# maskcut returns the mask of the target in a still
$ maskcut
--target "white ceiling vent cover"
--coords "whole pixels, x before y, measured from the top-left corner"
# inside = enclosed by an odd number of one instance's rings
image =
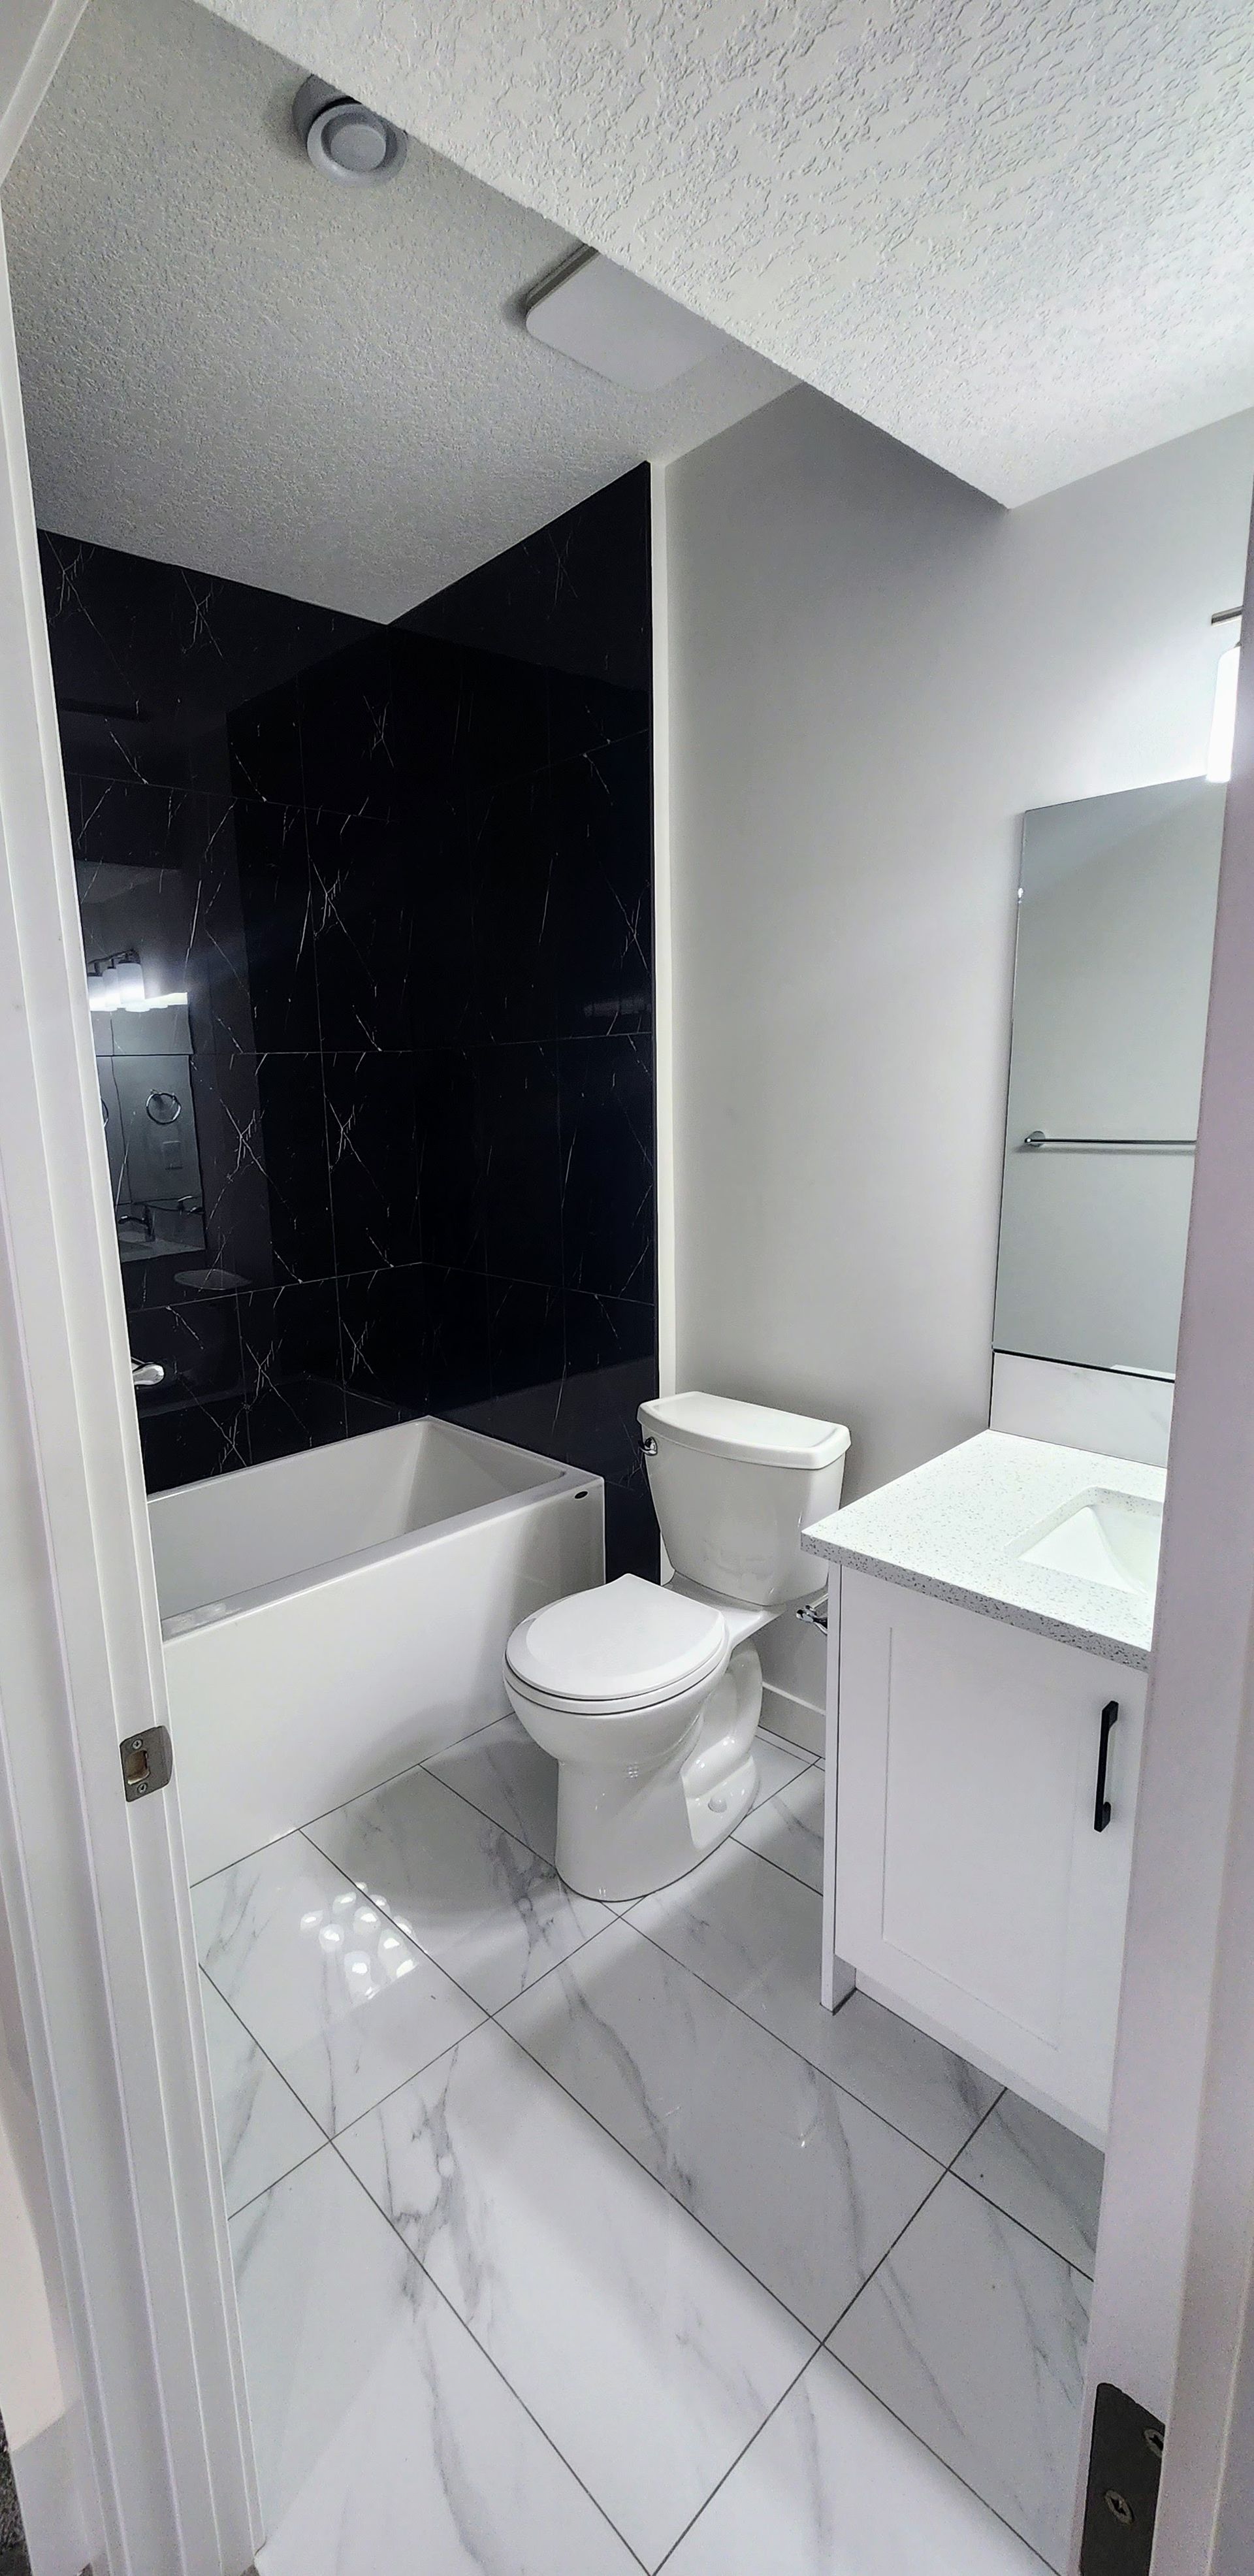
[[[529,335],[614,383],[641,394],[660,390],[730,343],[727,336],[633,274],[595,252],[586,252],[531,298],[524,317]]]

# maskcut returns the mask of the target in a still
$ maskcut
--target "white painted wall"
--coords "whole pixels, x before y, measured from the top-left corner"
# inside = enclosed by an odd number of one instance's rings
[[[1019,832],[1025,809],[1190,773],[1203,767],[1217,652],[1210,614],[1239,600],[1254,467],[1254,414],[1220,424],[1010,513],[807,389],[798,389],[668,469],[677,1380],[847,1419],[855,1436],[846,1493],[862,1492],[986,1424]]]

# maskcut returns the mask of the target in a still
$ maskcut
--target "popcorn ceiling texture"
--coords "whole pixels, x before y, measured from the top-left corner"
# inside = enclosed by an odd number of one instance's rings
[[[371,102],[479,177],[634,268],[767,356],[1002,501],[1020,501],[1249,405],[1254,396],[1254,17],[1246,0],[799,0],[306,0],[206,0],[206,5]]]
[[[313,172],[290,127],[299,69],[187,0],[93,0],[3,194],[38,516],[51,530],[383,620],[396,616],[516,543],[645,458],[674,456],[773,398],[792,381],[755,353],[733,345],[659,396],[635,397],[531,342],[522,328],[517,299],[569,246],[569,235],[416,144],[398,176],[379,191],[339,189]]]

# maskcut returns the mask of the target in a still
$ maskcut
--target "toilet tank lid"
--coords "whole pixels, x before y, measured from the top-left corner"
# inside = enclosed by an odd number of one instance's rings
[[[729,1398],[694,1391],[646,1401],[639,1408],[638,1418],[647,1435],[723,1456],[768,1465],[812,1471],[831,1465],[849,1449],[850,1433],[843,1425]]]

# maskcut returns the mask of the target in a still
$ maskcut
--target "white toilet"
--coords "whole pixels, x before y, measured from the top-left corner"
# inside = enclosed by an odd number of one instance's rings
[[[821,1590],[820,1565],[801,1551],[800,1532],[838,1507],[850,1434],[845,1427],[694,1391],[645,1403],[639,1410],[653,1504],[674,1576],[665,1586],[633,1575],[560,1600],[524,1619],[507,1641],[503,1677],[512,1706],[532,1738],[558,1760],[557,1868],[564,1881],[578,1893],[614,1901],[642,1896],[682,1876],[731,1832],[753,1802],[758,1780],[752,1748],[761,1709],[762,1670],[750,1637]]]

